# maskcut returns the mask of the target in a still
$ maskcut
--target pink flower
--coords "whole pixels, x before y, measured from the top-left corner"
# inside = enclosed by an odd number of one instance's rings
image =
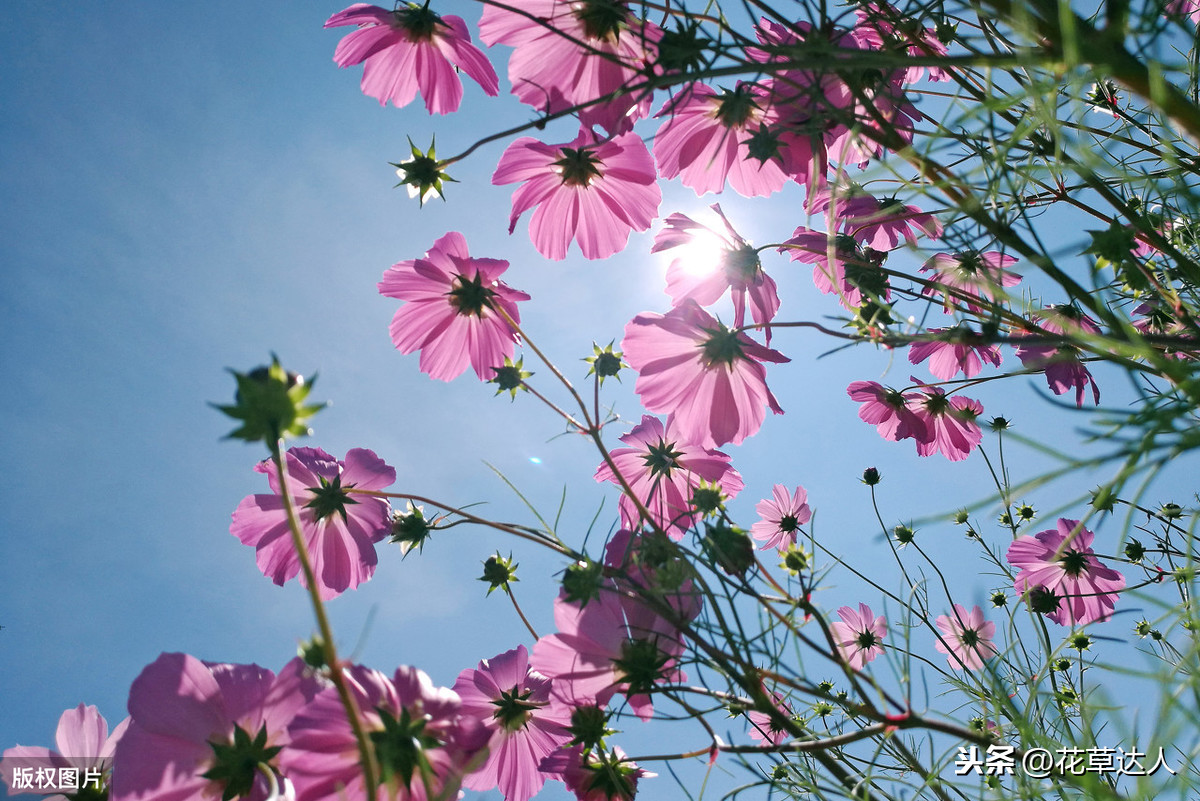
[[[941,615],[934,622],[942,637],[935,643],[936,650],[948,656],[948,662],[952,668],[964,668],[968,670],[977,670],[981,668],[985,659],[997,655],[998,651],[992,642],[995,632],[995,623],[985,621],[982,610],[976,604],[968,614],[963,605],[953,604],[953,615]]]
[[[349,492],[353,490],[381,490],[395,482],[395,471],[368,449],[352,449],[341,462],[319,448],[295,447],[286,452],[289,495],[296,511],[322,599],[329,600],[371,578],[378,560],[374,545],[389,533],[389,505],[385,499]],[[274,494],[260,494],[246,497],[234,512],[230,532],[244,544],[255,547],[258,569],[280,586],[302,572],[299,557],[294,548],[274,463],[263,461],[254,470],[266,474]],[[302,585],[307,586],[304,575],[299,576]]]
[[[814,265],[813,274],[814,285],[823,293],[837,295],[844,308],[853,312],[864,304],[864,288],[870,293],[881,287],[880,299],[887,301],[891,294],[886,275],[880,270],[885,254],[870,248],[863,248],[851,234],[830,235],[801,226],[796,229],[791,239],[785,241],[779,251],[788,253],[793,261]]]
[[[796,543],[798,527],[810,522],[812,514],[807,501],[807,491],[799,485],[789,496],[787,488],[781,484],[775,484],[772,491],[772,498],[760,501],[756,506],[756,511],[762,519],[752,525],[750,531],[754,539],[764,542],[761,549],[774,548],[783,551]]]
[[[406,354],[421,350],[420,369],[435,379],[451,381],[471,366],[482,381],[492,378],[497,368],[513,355],[517,337],[504,315],[519,324],[520,318],[516,303],[530,299],[528,294],[510,288],[498,278],[510,265],[504,260],[470,257],[463,234],[451,232],[440,238],[426,254],[425,258],[399,262],[386,271],[377,287],[380,294],[409,302],[397,311],[390,326],[391,337],[397,349]]]
[[[182,653],[164,653],[132,682],[128,705],[132,720],[116,748],[112,801],[136,801],[140,799],[196,801],[238,797],[261,801],[284,791],[286,784],[279,769],[277,755],[289,743],[288,726],[296,712],[320,689],[315,679],[305,677],[305,667],[299,658],[294,659],[277,675],[255,665],[211,664]]]
[[[676,307],[689,297],[702,306],[713,305],[728,289],[734,306],[734,328],[745,325],[745,301],[749,298],[752,318],[755,324],[765,325],[773,319],[780,305],[775,281],[763,271],[756,249],[740,236],[729,223],[718,204],[711,205],[725,227],[725,233],[718,233],[678,212],[666,218],[664,228],[655,238],[651,253],[675,249],[678,254],[667,269],[667,293]],[[766,326],[766,337],[769,345],[770,327]]]
[[[864,28],[876,33],[880,44],[888,50],[898,50],[917,58],[947,55],[948,48],[939,40],[935,29],[918,25],[916,20],[907,18],[891,5],[884,2],[871,2],[854,10],[859,21],[860,30]],[[904,83],[916,83],[928,72],[929,80],[935,82],[950,81],[950,72],[940,67],[908,66],[904,76]]]
[[[652,517],[650,523],[678,540],[695,521],[695,510],[691,503],[692,493],[703,481],[717,484],[726,497],[735,497],[743,487],[741,476],[731,467],[729,456],[719,451],[699,447],[683,438],[673,418],[669,418],[666,427],[656,418],[645,414],[638,425],[619,439],[629,447],[615,449],[609,454],[613,463]],[[622,494],[619,505],[623,526],[639,529],[643,522],[632,499]],[[595,480],[621,484],[609,466],[606,462],[596,470]]]
[[[926,423],[913,409],[919,401],[918,396],[904,394],[897,390],[885,387],[874,381],[855,381],[847,387],[847,392],[853,401],[864,404],[859,411],[860,419],[877,427],[878,433],[885,439],[892,441],[915,437],[920,440],[926,439]]]
[[[503,6],[485,4],[480,26],[481,39],[490,46],[499,43],[514,47],[507,74],[520,101],[544,113],[555,113],[589,103],[578,115],[585,126],[600,125],[611,134],[627,132],[634,121],[649,112],[650,92],[627,92],[629,86],[642,82],[643,70],[655,61],[661,30],[655,24],[641,21],[618,0],[512,0]],[[613,93],[620,95],[599,105],[594,101]]]
[[[1189,17],[1193,25],[1200,27],[1200,0],[1168,0],[1164,10],[1168,14],[1181,17],[1185,16]]]
[[[613,581],[619,592],[645,593],[650,592],[668,604],[679,617],[686,620],[693,620],[699,615],[703,604],[703,596],[690,578],[678,581],[679,569],[684,567],[681,552],[668,546],[663,534],[652,531],[633,532],[623,527],[612,535],[604,550],[604,565],[614,570]],[[671,577],[667,582],[659,581],[660,572]]]
[[[925,385],[922,389],[924,396],[916,401],[912,408],[924,424],[924,436],[916,436],[918,456],[929,456],[940,451],[950,461],[962,461],[982,441],[982,431],[976,421],[983,411],[983,406],[978,401],[961,396],[947,396],[942,388]]]
[[[792,739],[791,734],[785,729],[779,726],[778,717],[755,710],[751,710],[746,713],[751,725],[750,735],[761,745],[778,745]],[[793,713],[785,701],[777,693],[772,693],[779,715],[786,719],[791,718]]]
[[[509,232],[514,230],[517,220],[526,210],[536,207],[528,227],[533,244],[545,258],[563,260],[573,239],[587,259],[604,259],[625,248],[631,230],[646,231],[655,219],[661,198],[652,157],[639,136],[630,132],[601,143],[588,129],[583,129],[572,143],[549,146],[529,137],[519,138],[506,149],[491,180],[494,185],[522,182],[513,195]]]
[[[1080,350],[1076,346],[1065,344],[1059,346],[1030,344],[1019,344],[1014,351],[1025,367],[1043,370],[1049,387],[1057,395],[1062,395],[1074,388],[1077,406],[1082,407],[1086,389],[1091,385],[1094,403],[1098,405],[1100,396],[1099,388],[1090,372],[1080,361]],[[1072,306],[1054,306],[1037,313],[1035,324],[1040,333],[1055,335],[1096,335],[1101,331],[1092,319]]]
[[[453,688],[460,698],[462,714],[477,719],[490,733],[487,761],[463,781],[465,788],[484,791],[497,787],[508,801],[527,801],[541,789],[547,777],[538,769],[542,760],[572,738],[565,728],[571,724],[571,710],[551,699],[551,680],[529,668],[528,653],[523,645],[488,660],[481,661],[476,669],[461,672]]]
[[[1016,538],[1008,549],[1007,558],[1012,565],[1021,569],[1014,581],[1014,590],[1021,595],[1028,593],[1031,607],[1059,625],[1084,625],[1096,621],[1105,621],[1110,618],[1119,593],[1125,586],[1125,579],[1120,573],[1102,565],[1094,555],[1091,546],[1095,535],[1076,520],[1059,518],[1055,529]]]
[[[542,762],[542,769],[561,778],[569,790],[575,794],[577,801],[631,801],[636,796],[639,778],[653,778],[657,775],[640,768],[617,746],[610,751],[589,751],[586,755],[580,746],[567,749],[559,750]]]
[[[374,746],[380,785],[386,789],[379,797],[407,801],[453,798],[464,775],[478,765],[489,733],[471,717],[462,717],[459,696],[449,688],[434,687],[427,674],[415,668],[399,666],[392,679],[377,671],[353,665],[345,671],[351,695],[369,739]],[[366,795],[357,742],[336,689],[331,687],[318,694],[295,718],[290,727],[291,744],[282,757],[285,771],[296,787],[296,801],[320,801],[337,798],[360,799]]]
[[[928,333],[932,335],[948,334],[947,338],[925,342],[915,342],[910,345],[908,357],[911,364],[918,364],[930,358],[929,368],[932,375],[941,380],[951,380],[961,371],[966,378],[972,378],[982,370],[982,362],[986,361],[995,366],[999,366],[1002,359],[999,346],[983,343],[979,334],[964,324],[954,329],[942,328],[929,329]]]
[[[860,670],[883,652],[882,641],[887,633],[887,623],[883,616],[875,617],[869,606],[861,602],[857,611],[846,605],[838,609],[839,621],[832,621],[829,626],[840,657],[846,661],[853,670]]]
[[[874,250],[887,251],[897,248],[903,238],[914,247],[920,233],[932,239],[939,239],[942,233],[942,226],[936,217],[893,197],[880,200],[854,184],[843,186],[827,183],[809,195],[808,210],[825,214],[830,231],[839,231],[851,235],[857,241]]]
[[[700,195],[723,190],[727,181],[739,194],[749,197],[766,196],[781,189],[788,179],[782,156],[759,153],[765,158],[759,158],[752,154],[753,133],[765,125],[766,95],[753,84],[739,83],[736,89],[718,94],[714,88],[693,82],[672,98],[656,116],[668,118],[655,135],[654,152],[661,175],[665,180],[682,175],[682,183]]]
[[[461,70],[478,83],[489,96],[498,95],[498,78],[486,56],[472,44],[465,22],[459,17],[451,15],[441,16],[414,2],[394,11],[359,3],[335,14],[326,21],[325,28],[353,25],[360,27],[343,37],[333,58],[340,68],[365,63],[361,91],[385,104],[390,100],[398,108],[413,101],[419,89],[429,113],[447,114],[459,108],[463,88],[456,72]]]
[[[625,695],[632,710],[644,721],[654,716],[651,695],[658,684],[682,682],[686,678],[676,663],[683,651],[682,635],[670,622],[638,600],[621,595],[612,584],[606,584],[594,598],[581,605],[569,602],[561,592],[555,603],[555,621],[559,631],[536,641],[530,661],[531,668],[553,680],[553,693],[564,702],[573,706],[594,704],[602,707],[618,692]]]
[[[115,749],[129,723],[129,717],[117,725],[110,734],[107,723],[95,706],[86,706],[81,703],[75,708],[64,711],[58,721],[55,737],[56,750],[48,748],[18,745],[4,750],[1,757],[9,763],[4,766],[3,777],[9,788],[9,796],[27,793],[45,795],[51,792],[37,787],[18,787],[15,780],[14,767],[31,768],[35,773],[43,769],[57,771],[64,768],[76,769],[81,790],[84,786],[91,786],[87,780],[90,775],[99,775],[105,798],[111,778],[111,769]],[[56,794],[48,796],[47,801],[70,801],[67,795]]]
[[[955,254],[938,253],[931,257],[919,271],[923,273],[931,273],[929,280],[941,286],[947,313],[962,305],[976,314],[985,313],[984,302],[991,303],[1003,298],[1003,289],[1017,285],[1021,279],[1021,275],[1006,270],[1018,259],[995,252],[979,253],[972,250]],[[934,296],[940,290],[928,285],[921,294]]]
[[[688,298],[666,314],[640,313],[626,327],[622,345],[627,363],[640,374],[634,387],[648,411],[672,414],[683,438],[702,447],[717,447],[729,442],[739,444],[760,429],[768,407],[776,414],[784,413],[766,384],[766,372],[763,362],[788,362],[789,358],[750,339],[746,334],[727,328]]]

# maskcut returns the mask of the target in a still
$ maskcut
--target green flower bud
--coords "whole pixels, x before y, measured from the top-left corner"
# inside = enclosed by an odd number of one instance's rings
[[[311,433],[306,422],[326,404],[305,405],[304,402],[311,390],[312,381],[306,384],[302,376],[285,370],[273,354],[271,365],[258,367],[245,374],[229,369],[237,383],[234,405],[209,404],[233,419],[242,421],[242,425],[226,436],[231,439],[241,439],[248,442],[264,441],[272,451],[279,439],[289,436],[305,436]]]
[[[483,562],[483,575],[478,579],[489,584],[487,595],[499,588],[506,588],[509,583],[519,581],[516,575],[517,564],[512,561],[511,555],[507,558],[501,556],[497,553]]]

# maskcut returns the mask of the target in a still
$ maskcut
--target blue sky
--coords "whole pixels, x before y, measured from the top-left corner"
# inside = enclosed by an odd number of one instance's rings
[[[335,5],[215,2],[183,5],[132,1],[119,4],[12,4],[0,18],[0,199],[0,308],[5,324],[0,437],[13,464],[0,491],[0,566],[0,746],[49,744],[60,712],[81,702],[96,704],[112,723],[123,717],[128,684],[161,651],[183,650],[207,660],[283,665],[313,626],[299,586],[275,587],[256,571],[252,552],[228,534],[229,515],[244,495],[265,490],[254,448],[220,439],[232,426],[205,403],[230,399],[234,384],[224,367],[250,369],[275,351],[290,369],[320,374],[312,397],[333,402],[316,420],[313,444],[340,456],[351,447],[370,447],[398,469],[397,487],[524,523],[530,515],[489,468],[492,464],[543,510],[553,513],[566,486],[563,537],[578,545],[599,505],[596,546],[615,518],[615,494],[590,479],[599,457],[526,396],[511,404],[468,374],[449,384],[429,380],[391,346],[386,329],[397,302],[377,296],[374,283],[393,262],[418,257],[446,230],[463,230],[474,255],[509,259],[507,282],[535,296],[521,311],[530,334],[581,383],[592,341],[619,340],[626,321],[639,311],[668,309],[661,278],[667,261],[648,253],[653,232],[634,236],[628,251],[607,262],[546,262],[531,248],[523,221],[507,235],[508,188],[488,183],[502,144],[489,145],[454,170],[449,200],[418,207],[395,184],[389,163],[406,157],[408,136],[424,147],[436,131],[440,156],[529,116],[510,97],[486,98],[469,80],[459,116],[431,119],[420,106],[384,109],[358,91],[359,69],[338,70],[330,59],[341,32],[320,29]],[[945,513],[989,494],[986,468],[976,456],[963,465],[915,458],[910,443],[885,443],[859,419],[843,388],[857,378],[903,382],[911,370],[902,357],[866,348],[817,360],[833,344],[807,331],[779,332],[774,344],[794,361],[769,373],[786,415],[768,420],[760,436],[730,451],[747,487],[733,509],[748,522],[773,483],[807,486],[820,536],[889,576],[859,473],[874,464],[886,477],[880,490],[888,523]],[[523,629],[497,595],[485,600],[478,563],[498,548],[522,562],[520,597],[539,630],[550,631],[553,559],[488,532],[457,527],[408,560],[384,547],[375,580],[330,605],[343,650],[388,673],[399,663],[421,666],[439,683],[522,640]],[[1083,421],[1036,398],[1040,381],[1020,379],[978,391],[989,416],[1004,413],[1035,438],[1048,438]],[[736,228],[755,243],[779,241],[805,220],[794,188],[764,203],[720,197]],[[787,317],[815,319],[838,313],[835,303],[813,290],[808,272],[771,255]],[[667,184],[661,213],[699,212],[713,200]],[[631,375],[608,396],[626,420],[639,419]],[[860,598],[849,580],[830,590],[829,607]],[[944,525],[936,533],[951,554],[961,551],[961,532]],[[1032,452],[1014,448],[1009,455],[1030,470],[1047,464]],[[478,8],[451,2],[441,8],[477,23]],[[526,356],[539,387],[554,391],[547,372]],[[982,600],[996,580],[981,577],[969,600]],[[552,142],[574,137],[566,127],[548,133]],[[693,748],[699,732],[687,732],[678,745]],[[1102,385],[1118,399],[1119,378]]]

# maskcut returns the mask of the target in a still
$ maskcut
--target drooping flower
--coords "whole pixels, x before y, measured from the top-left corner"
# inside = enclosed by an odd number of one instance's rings
[[[651,99],[650,92],[624,92],[639,81],[639,75],[654,62],[662,32],[655,24],[641,21],[621,0],[513,0],[502,5],[485,4],[480,24],[480,38],[490,46],[498,43],[515,47],[509,61],[508,75],[519,100],[543,113],[555,113],[586,104],[578,113],[584,126],[599,125],[613,135],[628,131],[634,121],[648,113]],[[613,93],[613,99],[596,102]]]
[[[976,421],[983,411],[983,405],[976,400],[957,395],[947,396],[943,388],[932,386],[922,386],[923,395],[913,404],[912,409],[924,424],[924,436],[916,436],[918,456],[928,456],[939,452],[952,461],[962,461],[982,441],[982,431]]]
[[[1125,586],[1125,579],[1120,573],[1105,566],[1095,557],[1091,546],[1095,535],[1076,520],[1059,518],[1055,529],[1019,537],[1009,546],[1007,560],[1020,570],[1013,583],[1017,594],[1037,596],[1037,604],[1050,620],[1061,625],[1085,625],[1092,622],[1109,620],[1119,593]]]
[[[420,369],[435,379],[449,381],[461,375],[470,365],[481,380],[489,380],[513,353],[517,336],[505,316],[517,324],[521,321],[516,303],[530,299],[528,294],[510,288],[498,278],[510,265],[504,260],[470,257],[465,239],[461,233],[451,232],[437,240],[424,258],[399,262],[386,271],[377,287],[381,295],[408,301],[394,315],[390,328],[391,337],[397,349],[406,354],[421,350]]]
[[[964,668],[968,670],[977,670],[981,668],[985,659],[998,654],[998,650],[992,642],[996,627],[995,623],[986,621],[979,606],[975,605],[969,613],[962,604],[953,604],[953,615],[941,615],[934,621],[942,637],[935,643],[936,650],[947,655],[951,668]]]
[[[742,327],[745,323],[746,302],[748,297],[752,318],[755,324],[766,325],[773,319],[780,305],[776,283],[763,269],[756,249],[735,231],[717,203],[711,206],[725,227],[724,233],[718,233],[681,213],[675,213],[666,218],[664,228],[655,238],[651,253],[674,249],[677,255],[668,268],[666,292],[677,306],[689,297],[702,306],[713,305],[728,289],[734,308],[734,327]],[[770,341],[770,327],[766,326],[766,340]]]
[[[720,193],[728,182],[736,192],[747,197],[766,196],[781,189],[789,177],[784,168],[784,157],[778,153],[755,153],[751,146],[753,133],[766,125],[767,98],[764,91],[750,83],[739,83],[735,90],[720,93],[705,84],[692,83],[667,102],[657,116],[667,118],[655,136],[654,153],[662,178],[669,179],[680,175],[683,184],[701,195],[711,192]]]
[[[774,548],[782,552],[796,543],[799,527],[811,521],[812,513],[807,502],[807,491],[801,486],[797,486],[790,495],[785,485],[775,484],[772,491],[772,498],[760,501],[756,506],[756,511],[762,519],[752,525],[750,531],[754,539],[763,542],[761,549]]]
[[[277,675],[256,665],[210,664],[183,653],[165,653],[144,669],[131,686],[128,704],[131,720],[116,749],[112,801],[133,801],[167,799],[174,801],[226,801],[237,797],[258,801],[277,796],[287,788],[277,757],[289,742],[288,727],[297,711],[321,689],[316,679],[306,676],[303,662],[296,657]]]
[[[129,718],[125,718],[110,733],[107,722],[95,706],[80,704],[75,708],[64,710],[58,722],[55,735],[55,748],[18,745],[4,750],[0,757],[10,762],[2,772],[4,780],[9,786],[9,795],[29,793],[47,795],[46,801],[69,801],[69,797],[76,794],[53,794],[36,786],[19,786],[14,766],[34,771],[51,770],[59,777],[62,769],[74,769],[79,791],[87,791],[87,798],[108,798],[112,764],[116,746],[129,724]]]
[[[883,652],[882,642],[887,633],[886,619],[882,616],[876,617],[868,605],[860,603],[857,611],[846,605],[837,610],[840,620],[830,622],[831,633],[840,655],[853,670],[860,670]]]
[[[879,199],[854,183],[844,185],[827,183],[809,194],[807,206],[811,212],[825,214],[829,230],[845,233],[864,245],[878,251],[888,251],[898,247],[902,239],[914,246],[920,234],[936,240],[942,235],[942,225],[935,216],[894,197]]]
[[[319,448],[295,447],[286,452],[289,496],[299,521],[321,598],[327,600],[363,583],[373,575],[378,560],[374,545],[390,533],[389,506],[385,499],[353,492],[349,490],[381,490],[395,482],[395,470],[368,449],[351,449],[342,462]],[[258,568],[279,586],[300,574],[301,585],[308,586],[293,544],[275,465],[266,460],[255,466],[256,471],[266,473],[273,493],[247,496],[233,513],[230,530],[243,544],[255,547]]]
[[[426,6],[409,3],[393,11],[359,2],[331,16],[324,27],[359,26],[339,42],[333,58],[340,68],[364,63],[361,91],[385,104],[389,101],[399,108],[413,101],[419,89],[429,113],[447,114],[458,109],[463,91],[457,72],[462,71],[478,83],[489,96],[498,95],[498,78],[486,56],[472,44],[465,22],[458,16],[436,14]]]
[[[927,437],[925,420],[914,411],[915,404],[919,402],[919,396],[906,394],[873,381],[855,381],[846,388],[851,399],[864,405],[859,409],[859,416],[863,421],[876,426],[879,434],[885,439],[893,441],[914,437],[921,441]]]
[[[823,293],[836,295],[844,308],[852,311],[862,306],[865,300],[873,297],[885,301],[890,300],[891,290],[885,273],[880,269],[886,253],[862,246],[852,235],[844,233],[832,235],[799,226],[791,237],[780,248],[780,252],[787,252],[792,260],[813,265],[813,284]]]
[[[523,645],[488,660],[481,661],[476,669],[462,671],[453,688],[462,701],[462,714],[476,718],[491,732],[487,761],[464,780],[465,788],[477,790],[499,789],[508,801],[527,801],[541,789],[547,777],[538,770],[542,760],[569,740],[570,709],[551,698],[550,680],[529,668],[527,651]]]
[[[647,410],[673,415],[678,429],[686,440],[704,447],[716,447],[731,442],[737,445],[760,429],[768,407],[776,414],[784,413],[767,386],[764,362],[788,362],[789,358],[758,343],[744,333],[726,328],[691,299],[687,299],[666,314],[642,313],[627,324],[622,344],[627,363],[640,374],[634,387]]]
[[[942,380],[951,380],[961,371],[966,378],[972,378],[982,370],[982,362],[986,361],[994,366],[1000,366],[1002,358],[999,346],[985,343],[977,332],[964,324],[956,328],[932,328],[927,332],[932,335],[945,335],[945,337],[924,342],[915,342],[910,345],[908,356],[910,363],[916,365],[929,358],[929,369],[932,375]]]
[[[653,716],[652,692],[658,684],[682,682],[686,678],[677,665],[683,650],[682,635],[675,626],[639,600],[621,595],[612,583],[605,583],[597,597],[582,605],[568,600],[563,592],[554,603],[557,633],[540,638],[534,647],[530,662],[531,668],[551,679],[555,696],[571,706],[606,705],[617,692],[624,694],[632,710],[645,721]]]
[[[704,482],[716,483],[727,497],[735,497],[743,487],[741,476],[731,465],[729,457],[722,452],[700,447],[683,437],[674,418],[669,418],[666,425],[653,416],[645,415],[637,426],[619,438],[629,447],[615,449],[609,453],[611,460],[652,518],[649,522],[678,540],[695,521],[696,511],[691,502],[694,491]],[[618,504],[623,525],[634,530],[643,524],[634,500],[623,494]],[[595,471],[595,480],[621,484],[606,461]]]
[[[762,745],[778,745],[793,738],[787,729],[781,727],[777,716],[751,709],[746,714],[751,725],[750,736]],[[788,719],[792,717],[792,712],[786,701],[776,693],[772,693],[779,716]]]
[[[575,240],[586,259],[604,259],[624,249],[631,231],[647,231],[656,216],[661,199],[652,158],[640,136],[630,132],[602,142],[588,129],[583,128],[573,142],[550,146],[527,136],[516,140],[505,151],[492,178],[492,184],[523,183],[513,194],[509,233],[514,230],[517,220],[526,210],[534,208],[529,227],[531,240],[541,255],[553,260],[565,259],[571,240]]]
[[[985,313],[984,302],[991,303],[1003,299],[1005,288],[1014,286],[1020,282],[1022,276],[1007,269],[1018,259],[994,251],[983,253],[975,251],[964,251],[953,254],[947,253],[935,253],[919,270],[923,273],[930,273],[929,280],[940,287],[928,286],[921,293],[931,297],[940,291],[944,296],[944,309],[947,314],[961,305],[977,314]]]
[[[559,777],[579,801],[631,801],[636,796],[639,778],[654,778],[657,774],[644,770],[626,756],[622,749],[615,747],[610,751],[584,751],[580,746],[562,749],[543,760],[542,770]]]
[[[382,797],[405,801],[425,801],[453,797],[465,774],[479,765],[490,733],[471,716],[462,716],[459,696],[449,688],[435,687],[424,672],[407,666],[398,667],[393,678],[362,666],[350,666],[344,671],[351,697],[375,754]],[[357,741],[335,687],[321,692],[297,714],[290,727],[291,743],[282,756],[284,770],[295,786],[297,801],[321,801],[332,798],[364,799],[365,787]]]
[[[1025,367],[1043,370],[1049,388],[1057,395],[1062,395],[1074,388],[1077,406],[1082,407],[1086,389],[1091,386],[1094,403],[1098,404],[1100,396],[1099,388],[1087,367],[1080,360],[1080,349],[1072,344],[1059,345],[1033,344],[1019,344],[1014,351]],[[1036,314],[1035,325],[1041,332],[1053,335],[1099,335],[1100,329],[1090,317],[1071,306],[1052,306]]]
[[[869,31],[884,49],[901,51],[912,57],[925,58],[932,56],[945,56],[948,50],[945,44],[938,38],[936,29],[920,25],[919,21],[907,17],[886,2],[869,2],[855,9],[859,24],[855,31],[859,34]],[[904,75],[904,83],[916,83],[928,72],[929,81],[942,82],[951,80],[950,72],[943,67],[915,65],[907,68]]]

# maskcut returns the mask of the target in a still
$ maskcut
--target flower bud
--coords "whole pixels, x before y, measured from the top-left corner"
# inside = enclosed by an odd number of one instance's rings
[[[288,436],[305,436],[311,433],[306,422],[326,404],[305,405],[304,402],[311,390],[312,381],[306,384],[302,376],[284,369],[273,354],[271,365],[258,367],[244,374],[230,369],[237,383],[234,405],[210,404],[228,416],[241,421],[242,425],[226,436],[251,442],[263,441],[273,450],[279,439]]]

